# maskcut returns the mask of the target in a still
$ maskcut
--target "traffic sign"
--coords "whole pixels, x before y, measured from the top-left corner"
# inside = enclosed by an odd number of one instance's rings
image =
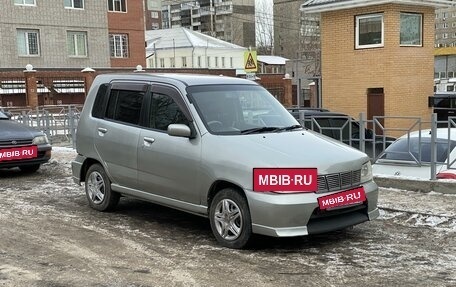
[[[257,70],[257,55],[256,51],[246,51],[244,54],[244,70],[247,72],[256,72]]]

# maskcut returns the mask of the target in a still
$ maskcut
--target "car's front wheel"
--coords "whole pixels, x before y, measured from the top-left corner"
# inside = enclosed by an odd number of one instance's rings
[[[217,193],[211,202],[210,209],[210,222],[212,231],[218,242],[222,245],[226,247],[239,249],[245,247],[248,243],[252,235],[251,218],[246,198],[238,190],[231,188],[226,188]]]
[[[109,211],[114,209],[117,205],[121,196],[118,193],[111,190],[111,182],[104,169],[100,164],[94,164],[87,170],[85,182],[85,189],[87,198],[90,206],[95,209],[99,211]]]

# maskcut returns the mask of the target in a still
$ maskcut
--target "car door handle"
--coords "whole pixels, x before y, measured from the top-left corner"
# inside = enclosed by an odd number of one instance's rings
[[[155,141],[155,139],[154,138],[146,137],[145,137],[143,138],[144,142],[144,146],[146,147],[150,147]]]
[[[104,134],[106,134],[108,130],[105,128],[98,128],[98,135],[100,136],[104,136]]]

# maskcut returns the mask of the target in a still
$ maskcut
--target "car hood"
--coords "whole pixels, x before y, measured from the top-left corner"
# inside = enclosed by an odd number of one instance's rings
[[[292,132],[272,133],[232,136],[220,136],[208,135],[203,138],[203,162],[207,163],[207,172],[212,173],[215,177],[228,179],[233,178],[243,178],[243,184],[251,182],[253,168],[317,168],[319,174],[329,174],[355,170],[359,170],[363,164],[369,161],[369,156],[349,146],[314,132],[301,130]]]
[[[17,140],[32,139],[36,136],[41,134],[40,132],[32,128],[16,122],[9,120],[0,120],[0,141],[11,140]]]

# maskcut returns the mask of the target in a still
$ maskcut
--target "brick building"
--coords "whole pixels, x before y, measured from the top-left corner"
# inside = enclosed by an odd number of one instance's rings
[[[302,8],[305,13],[320,13],[321,21],[322,92],[321,99],[322,107],[346,113],[356,117],[362,112],[366,113],[369,119],[373,116],[415,116],[429,119],[431,111],[428,107],[427,99],[433,92],[434,50],[434,28],[435,8],[451,5],[452,1],[438,1],[426,0],[413,2],[397,0],[393,1],[357,1],[311,0],[303,4]],[[388,127],[395,127],[397,120],[390,120],[384,124]]]
[[[76,68],[91,67],[134,67],[139,64],[145,65],[144,34],[144,10],[143,1],[130,0],[81,1],[71,0],[7,0],[0,10],[0,46],[2,50],[2,57],[0,57],[0,68],[24,68],[28,63],[37,68],[51,68],[72,67]]]

